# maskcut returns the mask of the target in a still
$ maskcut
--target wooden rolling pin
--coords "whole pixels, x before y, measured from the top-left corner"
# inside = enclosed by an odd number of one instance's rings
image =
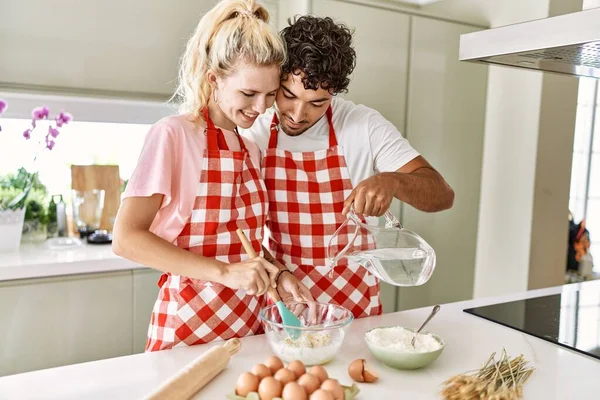
[[[238,352],[241,346],[241,341],[236,338],[228,340],[224,345],[218,345],[213,347],[187,365],[173,376],[162,384],[154,391],[144,398],[147,400],[188,400],[223,370],[228,364],[232,355]]]
[[[237,229],[236,232],[241,241],[244,248],[249,257],[254,259],[257,255],[248,239],[241,229]],[[281,301],[281,300],[276,289],[269,285],[268,293],[274,303]],[[274,259],[269,253],[268,256],[274,260]],[[268,258],[267,261],[272,262]]]

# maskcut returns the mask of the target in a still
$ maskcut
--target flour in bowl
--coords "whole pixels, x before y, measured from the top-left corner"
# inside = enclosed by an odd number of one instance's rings
[[[408,352],[423,353],[437,350],[442,347],[441,343],[430,333],[419,333],[416,338],[414,347],[410,344],[416,333],[401,327],[386,327],[372,330],[366,333],[366,338],[371,344],[393,350]]]
[[[324,332],[303,332],[299,338],[294,340],[289,337],[270,338],[270,344],[274,352],[282,359],[287,362],[295,360],[299,360],[308,365],[324,364],[332,360],[336,355],[341,345],[344,335],[334,335]],[[280,335],[288,335],[283,330]]]

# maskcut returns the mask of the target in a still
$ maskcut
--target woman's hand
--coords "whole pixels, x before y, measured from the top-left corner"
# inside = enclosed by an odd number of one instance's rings
[[[232,289],[243,289],[250,295],[262,295],[271,287],[275,287],[275,279],[280,269],[261,257],[257,257],[237,263],[227,264],[223,266],[223,275],[219,282]]]

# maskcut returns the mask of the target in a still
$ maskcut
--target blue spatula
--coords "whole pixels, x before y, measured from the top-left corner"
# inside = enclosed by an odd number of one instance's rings
[[[276,304],[284,326],[286,331],[292,340],[296,340],[300,335],[301,331],[292,327],[302,327],[302,324],[295,314],[288,309],[280,298],[276,289],[270,286],[267,291],[272,301]],[[245,250],[249,257],[255,258],[257,255],[247,237],[241,229],[237,229],[236,233],[240,239]]]

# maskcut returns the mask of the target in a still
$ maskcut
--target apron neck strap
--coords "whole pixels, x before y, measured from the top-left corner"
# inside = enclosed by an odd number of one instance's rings
[[[277,147],[278,134],[280,121],[279,120],[276,112],[275,112],[272,119],[270,127],[270,132],[269,143],[268,147],[273,149]],[[329,135],[329,147],[331,148],[337,146],[337,141],[335,131],[333,126],[332,117],[332,109],[331,104],[326,111],[326,115],[328,123]]]
[[[277,112],[274,112],[272,120],[270,126],[269,131],[270,129],[270,134],[268,148],[275,149],[277,146],[278,133],[279,129],[279,124],[280,122],[277,115]]]
[[[337,146],[337,141],[332,119],[332,108],[330,104],[327,110],[326,114],[328,122],[329,132],[329,147],[331,148]]]
[[[210,120],[209,114],[208,107],[204,107],[201,111],[203,115],[207,125],[206,131],[207,137],[207,149],[212,151],[219,150],[223,150],[228,151],[229,149],[224,135],[221,129],[216,127],[211,119]],[[247,151],[246,147],[236,127],[234,131],[237,138],[240,144],[241,151]]]

